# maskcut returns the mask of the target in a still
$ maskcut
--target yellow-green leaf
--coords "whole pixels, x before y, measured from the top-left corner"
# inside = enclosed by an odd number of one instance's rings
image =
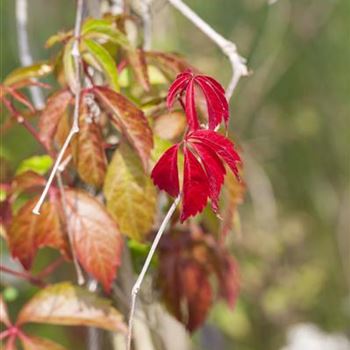
[[[22,81],[35,78],[39,78],[47,75],[51,73],[53,69],[53,67],[49,62],[45,61],[30,65],[31,66],[21,67],[16,69],[9,74],[4,81],[4,85],[9,86],[19,82]]]
[[[40,156],[34,156],[23,160],[19,165],[16,172],[17,175],[21,174],[27,171],[32,171],[38,174],[43,175],[50,169],[53,163],[53,161],[51,157],[47,155],[44,155]]]
[[[24,350],[66,350],[66,348],[59,344],[48,339],[38,337],[30,336],[26,335],[24,338],[21,334],[20,337]]]
[[[117,71],[117,67],[115,62],[112,57],[106,49],[101,45],[94,41],[90,39],[84,39],[83,44],[87,49],[94,57],[99,64],[104,73],[107,80],[108,80],[109,84],[114,90],[119,91],[118,75]]]
[[[67,85],[69,86],[72,92],[75,92],[77,86],[75,70],[74,61],[72,54],[72,50],[74,43],[75,38],[71,38],[66,44],[64,48],[63,58],[64,74]]]
[[[116,151],[108,168],[104,186],[104,192],[107,202],[107,208],[118,223],[121,233],[139,241],[143,240],[152,227],[154,220],[156,209],[156,190],[149,176],[145,174],[141,162],[134,152],[125,144],[122,144]]]
[[[64,282],[48,286],[44,289],[39,291],[21,310],[18,317],[17,324],[21,324],[30,322],[50,324],[80,326],[91,326],[113,331],[120,331],[125,332],[126,328],[123,322],[123,317],[115,308],[111,306],[109,301],[98,296],[82,288],[74,286],[68,282]]]

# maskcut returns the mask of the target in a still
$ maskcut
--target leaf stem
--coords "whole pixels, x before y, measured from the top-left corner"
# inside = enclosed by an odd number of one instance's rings
[[[0,265],[0,271],[4,272],[23,279],[39,287],[41,287],[45,286],[45,284],[40,278],[33,276],[32,275],[28,273],[23,271],[24,272],[17,271],[2,265]]]
[[[131,302],[129,319],[127,341],[127,350],[131,350],[132,330],[133,326],[133,322],[135,311],[137,296],[152,259],[161,238],[164,232],[167,225],[180,201],[180,196],[178,196],[173,203],[169,209],[154,239],[141,271],[132,289],[131,296]]]
[[[246,65],[246,59],[238,54],[236,44],[226,39],[212,28],[210,25],[201,18],[189,7],[181,0],[168,0],[170,4],[178,10],[181,14],[187,18],[199,29],[219,47],[222,51],[228,58],[231,64],[233,72],[231,79],[226,90],[226,97],[229,101],[241,77],[248,75],[248,69]]]
[[[79,47],[81,26],[82,22],[83,8],[84,0],[77,0],[77,5],[74,35],[75,40],[72,49],[72,53],[71,53],[74,58],[75,66],[75,75],[76,84],[74,93],[75,95],[75,103],[74,108],[73,123],[70,131],[58,155],[44,189],[39,199],[32,212],[37,215],[40,215],[40,209],[45,199],[50,187],[64,155],[71,141],[75,134],[79,132],[79,125],[78,125],[81,88],[80,66],[81,60]]]

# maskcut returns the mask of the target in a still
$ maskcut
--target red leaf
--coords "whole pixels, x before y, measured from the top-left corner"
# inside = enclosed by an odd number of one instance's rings
[[[116,275],[116,271],[121,262],[121,253],[123,241],[116,224],[107,212],[103,205],[90,195],[81,191],[73,190],[66,190],[65,192],[67,205],[68,227],[73,237],[73,245],[79,261],[87,272],[100,281],[106,291],[110,291],[112,282]]]
[[[194,155],[186,147],[184,150],[184,170],[183,193],[183,204],[181,216],[181,222],[185,221],[189,216],[195,215],[203,210],[207,202],[208,197],[209,193],[209,189],[208,178],[201,165]]]
[[[179,193],[179,187],[178,168],[177,164],[178,152],[179,145],[177,144],[168,149],[159,160],[153,169],[151,176],[154,182],[161,190],[165,190],[170,196],[176,197]]]
[[[197,130],[188,135],[187,140],[194,143],[202,143],[209,147],[219,156],[224,160],[235,174],[237,178],[239,178],[237,164],[241,161],[238,154],[234,148],[234,144],[227,138],[220,134],[214,131],[210,130]]]
[[[218,212],[218,203],[221,187],[224,181],[224,176],[226,172],[221,160],[210,148],[203,144],[197,143],[192,145],[197,152],[205,169],[208,178],[209,184],[209,196],[212,202],[212,208],[214,212]]]
[[[184,72],[179,74],[171,86],[168,93],[167,102],[168,108],[171,108],[177,95],[180,99],[184,92],[186,95],[185,109],[190,129],[194,130],[199,127],[198,115],[197,115],[195,99],[195,85],[197,85],[202,91],[206,100],[208,112],[209,128],[213,130],[224,120],[227,126],[229,115],[229,107],[225,96],[225,92],[221,85],[212,78],[204,75],[195,75],[189,69]]]

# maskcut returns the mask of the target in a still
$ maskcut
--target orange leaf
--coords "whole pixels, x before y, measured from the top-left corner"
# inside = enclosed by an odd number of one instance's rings
[[[37,250],[43,247],[51,247],[60,250],[65,256],[69,256],[66,236],[61,225],[59,214],[61,210],[59,203],[56,201],[45,201],[42,207],[40,216],[32,214],[32,210],[40,197],[37,196],[25,203],[14,217],[7,233],[10,250],[13,257],[18,258],[25,269],[30,269]]]
[[[80,177],[83,181],[96,187],[101,187],[104,181],[107,165],[107,160],[102,142],[104,142],[100,125],[90,116],[87,106],[82,103],[81,112],[79,119],[79,123],[80,129],[78,134],[73,140],[73,159]]]
[[[112,123],[117,126],[136,150],[146,170],[148,167],[148,161],[150,157],[150,153],[153,147],[153,138],[152,133],[144,113],[123,96],[105,87],[95,87],[93,91],[96,95],[105,109],[111,113]]]
[[[73,238],[73,245],[79,261],[87,272],[94,276],[103,286],[106,291],[110,291],[112,282],[116,275],[116,271],[121,262],[121,253],[123,242],[116,224],[106,211],[103,205],[90,195],[81,191],[73,190],[66,190],[65,192],[67,207],[68,226]]]
[[[65,90],[60,90],[48,98],[46,106],[41,115],[39,121],[40,137],[42,141],[47,147],[51,149],[52,145],[53,137],[56,131],[58,125],[61,118],[64,114],[72,98],[71,92],[67,89],[63,89]]]

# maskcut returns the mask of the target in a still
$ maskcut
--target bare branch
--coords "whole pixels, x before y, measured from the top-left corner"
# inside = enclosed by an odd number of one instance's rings
[[[27,27],[27,0],[16,0],[16,19],[17,37],[17,41],[19,56],[20,61],[22,66],[28,66],[33,64],[33,59],[31,55],[28,36]],[[44,101],[44,97],[40,88],[36,86],[29,87],[29,89],[34,105],[36,109],[42,109],[45,105]]]
[[[73,91],[75,95],[75,102],[73,119],[73,123],[70,131],[59,153],[41,196],[39,200],[34,208],[32,212],[37,215],[40,215],[40,209],[45,199],[50,187],[64,155],[71,141],[75,134],[79,132],[79,127],[78,123],[79,115],[80,98],[81,92],[81,81],[80,72],[81,60],[79,47],[81,26],[82,20],[83,8],[84,0],[77,0],[76,20],[75,23],[74,35],[75,41],[72,50],[72,56],[74,57],[75,69],[76,78],[75,91]]]
[[[170,4],[178,10],[183,15],[187,18],[196,26],[217,45],[228,58],[231,64],[233,72],[232,77],[230,81],[226,90],[226,97],[229,101],[239,81],[242,76],[247,76],[249,72],[246,63],[246,59],[239,55],[236,45],[232,42],[226,39],[218,33],[206,22],[202,19],[190,8],[181,0],[168,0]]]
[[[127,350],[131,350],[132,331],[135,311],[136,305],[137,295],[139,291],[150,264],[159,242],[164,232],[167,225],[180,201],[180,195],[175,200],[172,205],[169,209],[154,239],[149,252],[146,258],[146,260],[138,277],[132,289],[131,296],[131,303],[129,319],[128,330],[127,346]]]

